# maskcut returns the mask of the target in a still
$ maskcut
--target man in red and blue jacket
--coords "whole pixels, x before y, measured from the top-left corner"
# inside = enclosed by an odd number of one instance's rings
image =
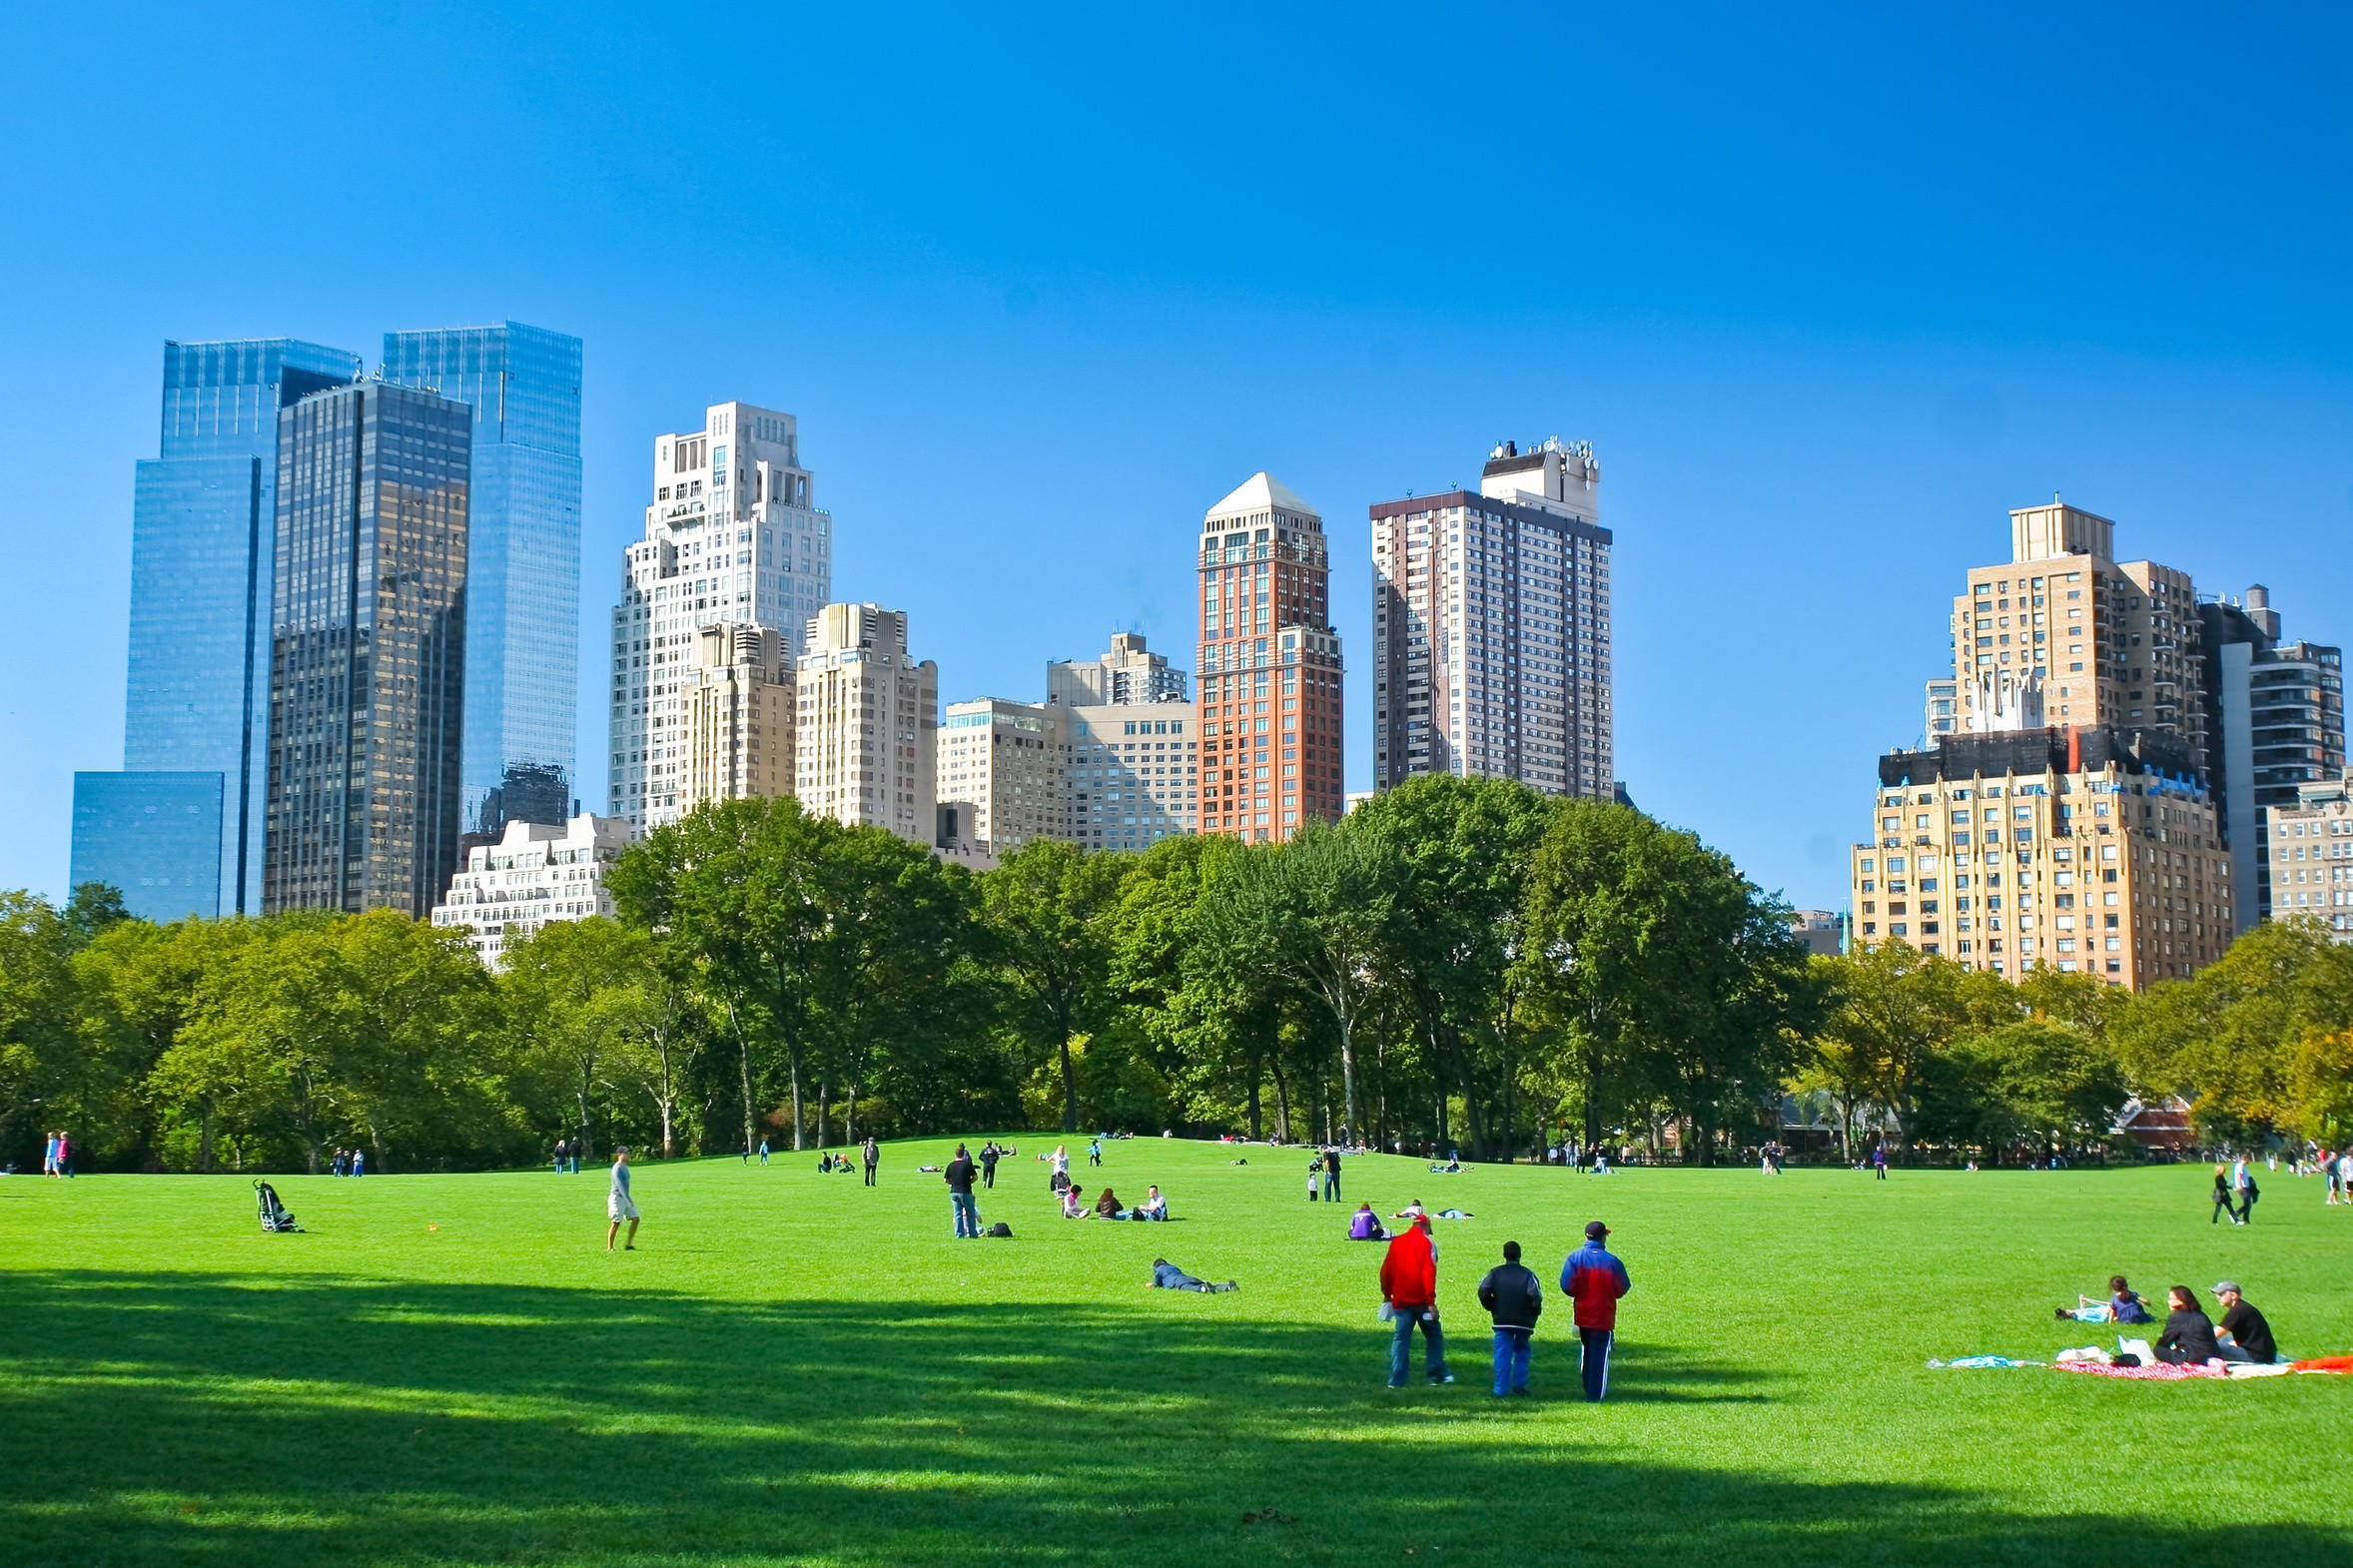
[[[1603,1245],[1610,1228],[1597,1219],[1586,1226],[1586,1242],[1566,1258],[1560,1280],[1561,1288],[1574,1302],[1574,1319],[1581,1342],[1581,1370],[1586,1399],[1598,1403],[1606,1396],[1610,1355],[1614,1337],[1616,1302],[1632,1288],[1624,1263]]]

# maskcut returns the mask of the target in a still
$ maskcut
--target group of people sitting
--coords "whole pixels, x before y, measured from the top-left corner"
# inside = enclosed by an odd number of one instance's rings
[[[2167,1313],[2160,1333],[2148,1346],[2159,1362],[2200,1366],[2214,1360],[2271,1364],[2279,1359],[2277,1344],[2265,1315],[2245,1299],[2236,1280],[2219,1280],[2212,1290],[2223,1309],[2219,1323],[2209,1317],[2192,1289],[2177,1284],[2167,1291]],[[2153,1323],[2157,1320],[2123,1275],[2111,1276],[2106,1298],[2079,1296],[2077,1308],[2055,1308],[2057,1318],[2128,1325]]]
[[[1088,1204],[1077,1184],[1066,1184],[1061,1191],[1062,1216],[1071,1219],[1154,1220],[1165,1221],[1169,1217],[1167,1199],[1157,1184],[1149,1186],[1147,1199],[1132,1208],[1125,1207],[1112,1188],[1107,1185],[1092,1205]]]
[[[822,1154],[817,1167],[818,1172],[822,1174],[851,1173],[854,1169],[854,1163],[847,1153],[837,1156],[829,1152]],[[922,1170],[930,1171],[935,1168],[923,1167]]]

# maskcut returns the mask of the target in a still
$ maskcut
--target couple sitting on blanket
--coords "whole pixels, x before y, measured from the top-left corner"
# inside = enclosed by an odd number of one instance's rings
[[[2168,1315],[2162,1332],[2152,1345],[2157,1360],[2167,1363],[2197,1365],[2216,1360],[2268,1364],[2278,1360],[2278,1348],[2265,1316],[2244,1298],[2236,1281],[2225,1279],[2212,1288],[2225,1309],[2218,1327],[2199,1306],[2195,1292],[2186,1286],[2174,1285],[2168,1292]]]

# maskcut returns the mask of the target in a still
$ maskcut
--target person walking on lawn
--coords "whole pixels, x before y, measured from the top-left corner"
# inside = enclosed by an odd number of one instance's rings
[[[993,1139],[986,1144],[980,1154],[982,1184],[993,1189],[996,1171],[1002,1152]]]
[[[1323,1175],[1323,1198],[1327,1201],[1339,1201],[1341,1196],[1340,1181],[1340,1155],[1337,1147],[1326,1147],[1322,1153],[1321,1160]]]
[[[1560,1280],[1562,1290],[1574,1300],[1574,1318],[1581,1343],[1581,1371],[1586,1400],[1599,1403],[1606,1397],[1609,1363],[1613,1345],[1617,1301],[1632,1288],[1624,1263],[1603,1245],[1610,1227],[1597,1219],[1586,1226],[1586,1242],[1566,1258]]]
[[[1411,1338],[1416,1323],[1420,1324],[1425,1344],[1425,1371],[1432,1385],[1455,1381],[1445,1365],[1442,1331],[1435,1299],[1436,1258],[1427,1216],[1422,1213],[1389,1244],[1380,1271],[1381,1294],[1395,1322],[1390,1354],[1389,1387],[1405,1385]]]
[[[1493,1391],[1495,1398],[1527,1394],[1531,1338],[1543,1305],[1540,1280],[1520,1262],[1521,1246],[1515,1241],[1506,1241],[1502,1249],[1504,1262],[1484,1275],[1477,1286],[1478,1299],[1489,1312],[1493,1323]]]
[[[634,1249],[634,1238],[638,1229],[640,1214],[631,1197],[629,1150],[624,1146],[615,1149],[608,1199],[608,1219],[607,1250],[613,1249],[615,1238],[623,1221],[627,1221],[628,1229],[623,1249]]]
[[[862,1145],[862,1156],[864,1178],[864,1184],[871,1186],[878,1184],[876,1178],[879,1162],[879,1146],[870,1134]]]
[[[965,1146],[959,1143],[954,1157],[945,1169],[944,1178],[951,1194],[955,1223],[955,1235],[960,1238],[979,1238],[984,1234],[974,1194],[975,1165]]]

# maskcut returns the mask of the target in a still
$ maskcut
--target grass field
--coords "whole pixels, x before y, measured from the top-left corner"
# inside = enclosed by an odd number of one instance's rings
[[[1460,1204],[1476,1218],[1437,1225],[1454,1386],[1383,1386],[1387,1328],[1375,1321],[1378,1247],[1342,1240],[1344,1210],[1302,1201],[1304,1155],[1148,1140],[1110,1145],[1103,1173],[1131,1201],[1160,1180],[1178,1217],[1162,1226],[1061,1221],[1028,1138],[981,1205],[1014,1239],[956,1242],[933,1144],[888,1146],[879,1188],[814,1173],[814,1156],[640,1167],[640,1250],[602,1251],[602,1173],[284,1179],[307,1235],[259,1234],[244,1179],[122,1176],[0,1182],[0,1563],[31,1564],[616,1564],[1610,1563],[2132,1564],[2312,1561],[2353,1544],[2353,1377],[2146,1385],[2043,1371],[1931,1371],[1927,1359],[1989,1351],[2038,1356],[2100,1335],[2050,1313],[2120,1268],[2147,1292],[2238,1276],[2293,1355],[2353,1350],[2353,1211],[2323,1208],[2317,1183],[2273,1175],[2249,1228],[2209,1226],[2200,1171],[1973,1175],[1637,1171],[1602,1179],[1524,1167],[1437,1177],[1409,1160],[1350,1160],[1346,1202]],[[1474,1281],[1512,1237],[1546,1278],[1596,1215],[1633,1272],[1610,1403],[1579,1401],[1566,1303],[1555,1295],[1537,1339],[1534,1400],[1494,1402]],[[1243,1289],[1211,1298],[1145,1288],[1155,1253]]]

